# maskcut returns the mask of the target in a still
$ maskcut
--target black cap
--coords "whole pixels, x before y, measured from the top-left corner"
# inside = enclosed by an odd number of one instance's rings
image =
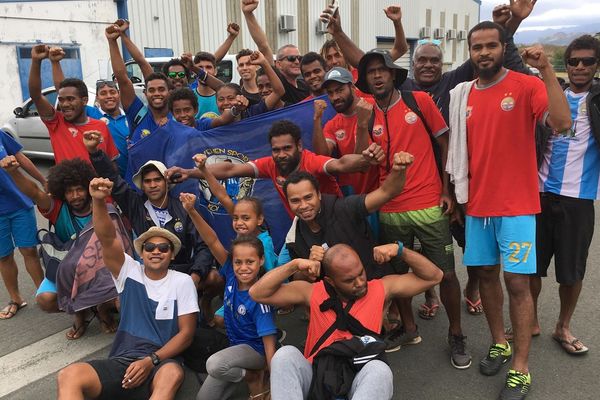
[[[382,59],[386,67],[392,70],[395,72],[394,81],[394,87],[399,88],[406,79],[408,74],[408,70],[404,69],[393,62],[389,51],[381,49],[373,49],[368,52],[360,59],[358,67],[358,77],[355,86],[363,92],[368,94],[372,94],[368,86],[366,79],[366,68],[368,63],[373,59],[377,57]]]

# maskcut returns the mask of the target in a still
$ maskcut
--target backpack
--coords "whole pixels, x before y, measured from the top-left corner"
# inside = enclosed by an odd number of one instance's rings
[[[66,256],[73,245],[76,239],[71,239],[65,242],[60,239],[56,233],[47,229],[40,229],[37,233],[38,240],[40,245],[38,252],[43,266],[45,270],[45,277],[52,282],[56,282],[56,279],[58,267],[61,262]]]

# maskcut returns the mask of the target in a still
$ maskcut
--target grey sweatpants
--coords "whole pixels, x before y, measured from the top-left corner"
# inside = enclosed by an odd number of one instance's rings
[[[240,383],[243,379],[245,375],[245,369],[258,370],[264,369],[266,365],[266,358],[248,345],[242,344],[229,347],[214,354],[207,360],[206,368],[209,375],[202,385],[196,397],[197,400],[218,400],[230,398],[236,391],[237,387],[236,383]]]
[[[295,346],[284,346],[278,350],[272,358],[270,379],[271,387],[271,395],[273,400],[302,400],[307,399],[312,379],[312,366],[304,356]],[[356,374],[348,396],[349,400],[388,400],[392,398],[393,392],[393,377],[392,372],[388,365],[381,361],[374,360],[369,362]]]

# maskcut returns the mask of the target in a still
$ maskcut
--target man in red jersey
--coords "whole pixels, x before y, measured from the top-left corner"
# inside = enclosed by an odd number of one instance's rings
[[[512,350],[505,338],[503,319],[503,294],[499,276],[501,260],[504,268],[504,277],[510,301],[510,314],[514,334],[515,354],[500,399],[523,399],[529,390],[531,379],[528,369],[528,357],[533,317],[533,303],[529,288],[529,274],[536,273],[535,231],[535,214],[540,212],[534,130],[536,121],[544,122],[559,133],[572,127],[569,107],[550,64],[541,47],[527,48],[523,54],[526,63],[540,70],[543,80],[508,70],[503,67],[506,38],[503,27],[485,20],[469,32],[468,40],[471,60],[479,78],[475,81],[461,84],[451,92],[451,115],[452,143],[446,168],[453,178],[457,200],[466,204],[466,246],[464,264],[475,270],[480,280],[480,293],[493,340],[487,356],[480,363],[480,372],[485,375],[495,375],[512,356]]]

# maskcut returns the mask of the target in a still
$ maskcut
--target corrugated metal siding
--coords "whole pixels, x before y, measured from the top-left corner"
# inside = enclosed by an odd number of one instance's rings
[[[295,16],[296,28],[298,23],[297,8],[297,0],[279,0],[278,5],[278,18],[277,23],[278,23],[280,15],[291,15]],[[286,33],[279,31],[278,36],[278,43],[273,45],[272,46],[274,53],[276,52],[278,48],[284,45],[289,44],[298,44],[298,30]],[[300,0],[305,1],[307,0]]]
[[[316,29],[319,22],[319,17],[321,13],[325,8],[329,1],[325,0],[309,0],[308,3],[308,39],[309,49],[313,51],[319,52],[323,44],[327,39],[328,34],[317,34]],[[349,13],[346,19],[350,20],[351,17]],[[347,6],[348,10],[351,8]]]
[[[199,13],[200,35],[200,48],[195,51],[205,51],[214,52],[224,40],[227,35],[227,5],[224,0],[216,1],[209,1],[199,0]]]
[[[128,0],[128,7],[129,18],[131,22],[130,33],[132,39],[141,50],[145,47],[162,48],[172,48],[176,56],[183,52],[183,39],[181,30],[182,22],[179,0]]]

